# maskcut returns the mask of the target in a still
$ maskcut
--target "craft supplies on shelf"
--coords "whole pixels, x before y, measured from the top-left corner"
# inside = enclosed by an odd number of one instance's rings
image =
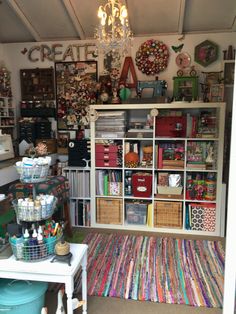
[[[22,182],[31,183],[36,183],[44,181],[47,177],[49,169],[51,162],[51,157],[49,156],[45,156],[47,157],[43,157],[33,158],[23,157],[22,161],[18,161],[16,164],[16,169],[17,171],[20,175],[20,179]]]

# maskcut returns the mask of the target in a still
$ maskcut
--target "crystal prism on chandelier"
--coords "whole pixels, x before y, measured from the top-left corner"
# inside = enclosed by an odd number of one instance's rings
[[[98,12],[98,16],[101,22],[95,32],[95,37],[98,41],[97,43],[98,51],[102,52],[105,54],[113,54],[119,52],[123,55],[127,54],[131,41],[132,37],[132,33],[129,26],[128,19],[128,13],[125,5],[123,5],[117,0],[109,0],[104,6],[100,5]]]

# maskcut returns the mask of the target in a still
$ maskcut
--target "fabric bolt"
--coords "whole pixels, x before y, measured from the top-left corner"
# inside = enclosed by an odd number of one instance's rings
[[[88,244],[88,295],[116,297],[144,301],[150,301],[162,303],[179,304],[185,304],[193,306],[216,307],[222,307],[223,297],[224,261],[224,251],[220,241],[195,240],[177,239],[165,237],[161,238],[155,237],[113,234],[105,234],[89,233],[83,242]],[[80,288],[80,276],[78,273],[76,281],[76,289]]]

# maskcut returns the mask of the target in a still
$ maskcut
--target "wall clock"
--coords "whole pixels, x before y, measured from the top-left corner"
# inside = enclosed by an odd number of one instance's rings
[[[189,54],[185,52],[181,52],[183,53],[179,53],[176,58],[176,62],[177,66],[181,68],[181,69],[189,67],[191,62],[191,58]]]

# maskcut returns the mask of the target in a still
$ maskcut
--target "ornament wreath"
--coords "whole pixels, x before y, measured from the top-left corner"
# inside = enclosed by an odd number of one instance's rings
[[[136,64],[138,67],[138,69],[147,75],[154,75],[166,69],[168,63],[169,55],[168,47],[161,41],[150,39],[145,42],[141,45],[136,53],[136,59],[135,57]]]

